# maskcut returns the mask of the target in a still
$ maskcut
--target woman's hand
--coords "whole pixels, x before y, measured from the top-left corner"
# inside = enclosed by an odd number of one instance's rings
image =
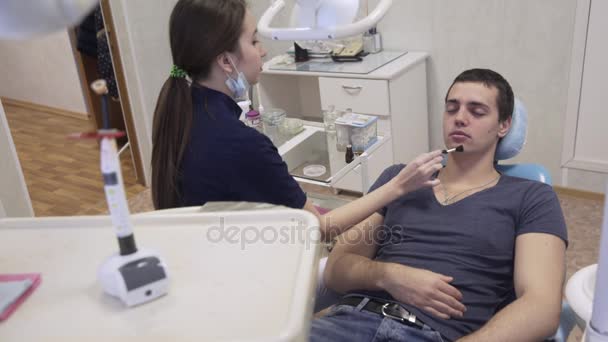
[[[399,264],[387,263],[384,276],[380,286],[388,292],[397,301],[414,306],[435,316],[445,319],[449,319],[452,317],[462,317],[467,308],[461,303],[462,297],[461,292],[448,283],[453,281],[452,277],[447,276],[422,269],[415,268]]]
[[[443,159],[441,150],[436,150],[431,152],[422,154],[406,165],[406,167],[401,170],[398,175],[391,180],[392,186],[397,192],[398,196],[401,196],[424,187],[434,187],[440,183],[439,178],[432,179],[432,176],[443,167],[442,162]]]

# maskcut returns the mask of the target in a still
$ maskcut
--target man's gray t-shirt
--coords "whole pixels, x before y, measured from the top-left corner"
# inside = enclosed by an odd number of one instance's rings
[[[560,205],[556,195],[548,184],[502,175],[495,186],[473,194],[455,203],[445,206],[438,202],[431,188],[424,188],[401,197],[379,211],[385,217],[383,226],[377,235],[380,239],[375,261],[392,262],[428,270],[453,277],[452,285],[463,293],[463,303],[467,308],[463,318],[440,319],[410,305],[403,305],[424,322],[450,340],[455,340],[480,328],[499,310],[514,299],[514,284],[513,280],[515,240],[518,235],[529,233],[545,233],[554,235],[567,242],[567,231]],[[386,169],[370,189],[372,191],[386,183],[401,171],[405,165],[395,165]],[[352,291],[354,293],[393,300],[389,293],[384,292]]]

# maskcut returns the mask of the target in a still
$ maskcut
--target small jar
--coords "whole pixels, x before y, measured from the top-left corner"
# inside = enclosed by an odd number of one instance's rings
[[[279,132],[282,136],[286,138],[290,138],[296,135],[304,129],[303,126],[303,122],[301,119],[293,118],[285,118],[281,126],[279,126]]]
[[[246,125],[255,129],[260,132],[263,132],[263,125],[261,116],[258,111],[252,110],[248,111],[245,116],[245,121]]]
[[[266,109],[262,115],[263,127],[263,132],[274,142],[278,141],[280,137],[280,129],[286,116],[286,112],[282,109],[276,108]]]
[[[328,133],[334,133],[336,132],[336,128],[335,121],[339,116],[339,112],[335,110],[335,106],[331,105],[328,109],[323,111],[323,119],[325,130]]]

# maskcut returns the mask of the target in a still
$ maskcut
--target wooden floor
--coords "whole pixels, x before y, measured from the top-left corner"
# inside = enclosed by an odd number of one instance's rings
[[[106,210],[103,184],[99,168],[99,151],[97,142],[90,140],[67,140],[67,135],[71,133],[90,131],[95,125],[90,121],[45,113],[8,105],[4,107],[36,216],[67,216],[104,213]],[[143,191],[145,187],[137,183],[131,159],[130,151],[128,149],[121,156],[122,170],[127,196],[131,197]]]

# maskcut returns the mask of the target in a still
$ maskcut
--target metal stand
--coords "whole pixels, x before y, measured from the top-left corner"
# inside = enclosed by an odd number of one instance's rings
[[[118,152],[119,157],[126,149],[130,147],[130,142],[127,142]]]

